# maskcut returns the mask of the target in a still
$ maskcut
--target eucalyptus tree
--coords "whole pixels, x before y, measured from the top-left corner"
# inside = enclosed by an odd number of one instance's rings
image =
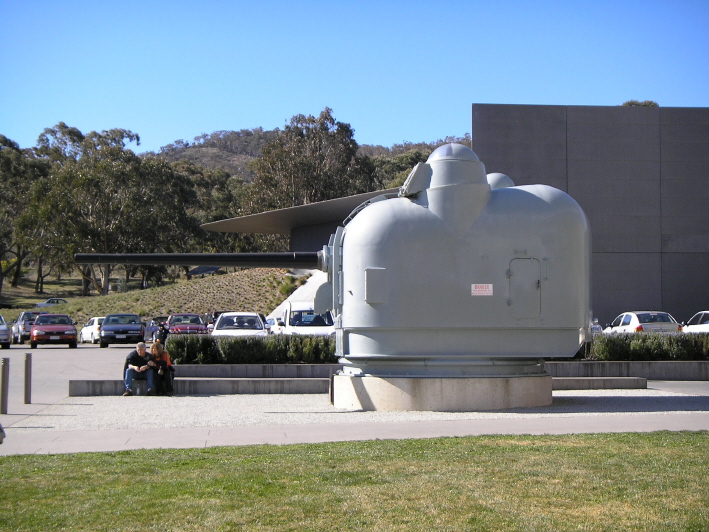
[[[24,245],[17,228],[17,222],[27,207],[26,198],[33,183],[46,176],[49,170],[49,165],[43,161],[35,157],[31,151],[21,149],[17,143],[4,136],[0,135],[0,199],[0,292],[6,276],[14,272],[12,284],[18,286],[22,262],[29,254],[29,248]]]
[[[299,115],[294,116],[277,137],[264,147],[262,157],[252,162],[250,167],[256,176],[252,184],[250,199],[250,207],[253,212],[283,208],[311,203],[379,189],[381,183],[377,181],[375,170],[368,157],[357,156],[358,144],[353,138],[354,132],[350,125],[334,120],[331,108],[325,108],[318,117]]]
[[[182,160],[172,164],[175,170],[188,176],[192,182],[197,196],[197,207],[194,213],[200,224],[235,217],[245,214],[244,205],[247,192],[247,186],[241,177],[231,175],[223,170],[211,169],[187,160]],[[197,239],[194,243],[193,251],[212,252],[231,252],[252,251],[248,236],[211,232],[200,229],[197,233]]]
[[[197,198],[188,177],[174,170],[169,163],[155,159],[143,159],[125,146],[131,142],[139,143],[139,136],[127,130],[115,129],[84,134],[61,123],[57,127],[45,130],[38,143],[37,153],[53,162],[49,178],[35,184],[32,191],[32,220],[25,218],[23,227],[26,234],[34,233],[43,252],[55,250],[54,259],[69,262],[74,252],[122,253],[181,250],[184,244],[191,239],[197,225],[191,212]],[[113,266],[106,265],[97,273],[91,266],[77,267],[85,281],[85,289],[91,282],[99,293],[107,293],[108,282]]]

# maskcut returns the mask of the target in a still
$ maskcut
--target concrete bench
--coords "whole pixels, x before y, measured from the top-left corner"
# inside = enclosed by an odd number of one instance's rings
[[[647,379],[640,377],[552,377],[552,390],[583,390],[606,389],[647,389]]]
[[[179,395],[220,395],[243,394],[325,394],[329,392],[330,378],[221,378],[217,379],[209,378],[176,378],[173,382],[174,394]],[[122,395],[125,389],[123,380],[69,380],[69,396],[101,396]],[[134,380],[133,385],[133,392],[138,395],[145,395],[147,391],[146,380]]]

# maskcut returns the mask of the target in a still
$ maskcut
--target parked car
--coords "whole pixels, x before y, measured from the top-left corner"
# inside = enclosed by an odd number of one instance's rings
[[[167,322],[168,316],[156,316],[151,319],[148,323],[145,329],[145,341],[155,342],[157,339],[157,334],[161,324]]]
[[[701,311],[698,312],[684,324],[683,323],[682,331],[688,333],[709,333],[709,311]]]
[[[85,343],[89,342],[95,344],[99,342],[100,334],[100,325],[104,322],[105,317],[92,317],[83,327],[80,332],[79,336],[79,340],[81,343]]]
[[[259,336],[263,337],[268,335],[268,330],[258,313],[240,312],[224,312],[219,315],[212,331],[212,336]]]
[[[37,302],[36,307],[44,307],[58,305],[67,303],[67,300],[59,298],[50,298],[42,302],[38,303]]]
[[[11,348],[10,347],[12,339],[12,335],[10,327],[9,327],[2,316],[0,316],[0,345],[5,349]]]
[[[622,314],[615,318],[615,320],[605,328],[603,332],[607,334],[612,333],[634,333],[638,332],[653,333],[674,333],[681,332],[682,327],[668,312],[652,311],[630,311]]]
[[[20,313],[17,319],[12,326],[12,330],[13,342],[17,344],[23,343],[29,339],[31,327],[36,317],[42,314],[47,314],[49,311],[25,311]]]
[[[41,344],[58,344],[67,343],[70,348],[77,348],[77,332],[75,327],[75,323],[67,314],[42,314],[36,318],[31,328],[30,335],[30,343],[32,350]]]
[[[182,313],[170,315],[167,321],[168,330],[170,335],[191,334],[207,334],[207,328],[199,314]]]
[[[100,328],[100,337],[99,344],[102,349],[113,343],[125,344],[128,343],[136,343],[144,341],[144,335],[145,327],[140,318],[137,314],[124,313],[108,314]]]
[[[335,328],[332,316],[329,311],[322,314],[317,314],[313,309],[313,303],[306,301],[294,301],[288,303],[284,309],[284,313],[281,319],[277,320],[277,327],[270,329],[276,334],[293,334],[316,335],[331,335],[335,333]]]

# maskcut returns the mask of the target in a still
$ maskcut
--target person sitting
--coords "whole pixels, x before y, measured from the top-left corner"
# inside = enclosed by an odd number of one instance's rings
[[[128,396],[133,395],[132,388],[133,380],[147,380],[147,395],[154,395],[154,382],[152,369],[155,365],[150,354],[146,352],[146,343],[140,342],[136,345],[136,349],[130,352],[126,358],[124,366],[124,379],[125,389],[124,396]]]
[[[312,327],[313,326],[325,326],[326,324],[324,318],[320,315],[316,315],[311,322]]]
[[[173,388],[174,368],[169,354],[164,348],[162,342],[156,342],[151,345],[150,353],[156,366],[153,366],[154,380],[156,387],[156,395],[173,396]]]

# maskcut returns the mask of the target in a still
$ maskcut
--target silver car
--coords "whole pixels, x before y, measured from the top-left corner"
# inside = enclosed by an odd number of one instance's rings
[[[0,316],[0,345],[5,349],[9,349],[12,341],[12,336],[11,331],[7,324],[2,316]]]

